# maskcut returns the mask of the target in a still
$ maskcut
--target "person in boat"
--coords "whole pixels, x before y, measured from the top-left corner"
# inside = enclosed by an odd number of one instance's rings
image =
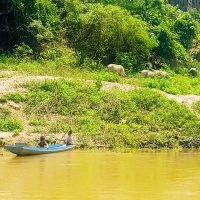
[[[47,147],[48,149],[48,143],[46,141],[45,137],[43,136],[40,137],[40,143],[39,141],[38,146],[42,148],[43,147]]]
[[[72,143],[73,139],[73,135],[72,137],[73,133],[71,129],[68,133],[68,137],[67,137],[65,141],[64,139],[64,143],[67,145],[73,145],[73,141]]]

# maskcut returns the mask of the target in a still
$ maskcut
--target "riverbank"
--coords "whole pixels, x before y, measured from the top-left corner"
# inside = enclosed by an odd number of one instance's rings
[[[0,132],[0,148],[4,146],[6,144],[11,144],[20,143],[22,142],[31,145],[37,145],[42,134],[43,135],[45,134],[40,133],[36,133],[28,134],[22,132],[17,135],[11,132]],[[73,143],[77,146],[75,147],[79,149],[88,148],[105,148],[107,149],[111,147],[101,144],[99,144],[98,141],[92,141],[92,138],[88,136],[84,136],[84,137],[77,133],[73,133]],[[49,144],[60,143],[64,142],[62,140],[66,139],[67,135],[67,133],[46,133],[45,136],[46,140]]]
[[[143,141],[146,142],[146,147],[140,147],[124,146],[118,142],[118,145],[109,143],[108,141],[106,142],[102,142],[102,138],[101,137],[97,138],[95,138],[91,136],[82,136],[79,134],[75,133],[75,136],[73,142],[76,146],[76,149],[104,149],[117,151],[124,152],[131,152],[137,150],[143,151],[160,150],[164,150],[175,149],[179,151],[182,151],[199,149],[200,146],[198,140],[199,139],[195,140],[196,139],[191,137],[189,138],[185,138],[181,140],[177,140],[176,142],[177,142],[176,146],[169,146],[169,142],[165,147],[165,145],[159,146],[159,145],[158,141],[154,140],[155,141]],[[0,138],[0,148],[2,148],[6,144],[25,143],[34,146],[38,144],[39,139],[41,135],[45,135],[45,137],[49,144],[59,143],[63,143],[60,140],[64,134],[45,134],[37,133],[26,135],[28,134],[20,133],[20,134],[16,136],[11,133],[10,133],[5,132],[6,136]]]
[[[41,134],[45,135],[50,142],[60,139],[65,132],[71,127],[75,133],[76,140],[78,147],[95,147],[120,148],[150,148],[154,149],[163,148],[200,148],[200,138],[198,131],[200,126],[199,117],[199,95],[175,95],[164,93],[158,90],[144,88],[134,85],[111,82],[105,82],[97,80],[85,80],[81,79],[48,76],[16,76],[16,72],[10,71],[0,79],[1,84],[0,89],[0,130],[9,137],[4,139],[6,143],[25,142],[31,144],[36,144]],[[5,132],[11,132],[11,135]]]

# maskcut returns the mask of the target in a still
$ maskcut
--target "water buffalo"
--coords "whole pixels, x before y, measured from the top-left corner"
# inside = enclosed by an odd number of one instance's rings
[[[109,64],[108,66],[107,64],[107,69],[110,71],[116,72],[120,75],[123,76],[127,75],[125,73],[124,67],[121,65],[113,64]]]
[[[168,75],[168,73],[164,71],[158,70],[151,70],[153,71],[149,70],[144,70],[140,73],[145,77],[167,77]]]

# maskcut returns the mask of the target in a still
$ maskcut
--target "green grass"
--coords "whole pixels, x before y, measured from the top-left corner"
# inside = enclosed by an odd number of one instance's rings
[[[12,116],[11,117],[11,113],[6,109],[4,109],[0,108],[0,131],[4,131],[6,132],[13,131],[18,132],[16,131],[21,131],[22,129],[22,125],[20,121]]]
[[[194,103],[192,107],[193,107],[193,108],[200,116],[200,101],[198,101]]]
[[[149,148],[174,147],[200,147],[200,136],[198,132],[200,127],[199,121],[195,115],[189,111],[186,107],[164,97],[159,94],[148,89],[142,89],[130,92],[123,92],[115,90],[106,92],[100,90],[96,84],[83,84],[77,81],[56,80],[58,81],[47,81],[40,83],[26,85],[29,90],[25,100],[26,106],[25,110],[28,116],[34,115],[35,116],[47,116],[55,115],[63,117],[46,125],[47,132],[66,132],[71,126],[74,131],[79,133],[83,137],[87,136],[97,143],[105,144],[111,147]]]
[[[158,89],[165,92],[173,94],[200,94],[200,77],[192,78],[188,76],[179,75],[175,74],[170,74],[172,75],[168,78],[142,78],[140,84],[143,87],[153,88]]]
[[[7,94],[3,96],[4,97],[2,98],[7,100],[5,101],[10,100],[16,103],[19,103],[24,101],[24,97],[19,93],[9,93],[11,94]]]
[[[184,71],[185,75],[176,74],[169,70],[169,78],[158,78],[160,77],[152,78],[145,78],[138,74],[130,74],[126,77],[121,77],[118,75],[111,72],[106,71],[104,66],[101,70],[95,71],[88,67],[89,63],[82,66],[81,67],[70,64],[70,62],[65,63],[53,61],[41,60],[33,60],[27,59],[20,60],[14,57],[0,56],[0,70],[11,70],[16,72],[21,75],[38,75],[53,76],[57,77],[81,79],[89,80],[102,81],[106,81],[130,84],[136,86],[141,87],[158,89],[165,92],[175,94],[200,94],[200,76],[196,77],[197,78],[192,78],[187,75],[187,70]]]
[[[24,101],[24,96],[22,94],[18,93],[9,93],[7,94],[6,94],[0,97],[0,103],[7,103],[7,101],[12,101],[16,103],[19,103]]]
[[[40,60],[25,60],[27,59],[20,60],[14,57],[12,57],[0,56],[0,70],[10,70],[18,72],[18,74],[23,75],[32,75],[51,76],[77,78],[82,79],[101,80],[113,82],[119,82],[120,78],[118,74],[111,73],[105,70],[97,71],[92,71],[90,70],[86,67],[85,66],[81,68],[80,67],[68,64],[58,63],[54,61]]]

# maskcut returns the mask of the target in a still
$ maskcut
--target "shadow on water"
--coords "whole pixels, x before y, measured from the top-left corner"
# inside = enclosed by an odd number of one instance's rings
[[[67,159],[65,158],[70,158],[71,154],[71,152],[60,152],[60,153],[44,154],[38,155],[22,156],[18,156],[13,154],[7,153],[7,155],[10,159],[9,160],[10,163],[19,163],[23,162],[25,163],[39,161],[45,161],[43,162],[51,160],[53,161],[53,159],[59,160],[64,158]]]

